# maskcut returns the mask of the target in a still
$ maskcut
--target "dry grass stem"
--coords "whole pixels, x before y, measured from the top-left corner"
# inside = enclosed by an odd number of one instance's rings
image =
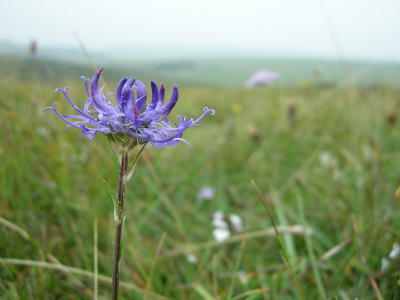
[[[275,236],[276,233],[274,227],[269,228],[249,233],[235,235],[228,239],[223,242],[219,242],[214,240],[193,245],[191,244],[187,244],[181,245],[178,249],[167,251],[163,253],[162,257],[169,257],[181,255],[185,254],[189,251],[194,251],[199,249],[208,248],[219,246],[224,244],[228,244],[250,239],[263,237],[270,236]],[[302,225],[294,225],[292,226],[276,226],[280,233],[286,233],[296,235],[303,235],[306,233],[312,236],[312,230],[305,231]]]
[[[70,272],[76,274],[88,277],[93,279],[95,277],[95,273],[72,267],[50,263],[29,260],[13,259],[8,259],[0,258],[0,263],[16,265],[22,265],[34,267],[44,268]],[[119,286],[126,289],[135,291],[139,293],[143,294],[147,291],[135,285],[125,282],[120,281]],[[113,283],[111,277],[104,276],[102,275],[98,275],[98,281],[109,284]],[[153,292],[149,292],[149,295],[154,298],[156,297],[162,300],[171,300],[171,299]]]

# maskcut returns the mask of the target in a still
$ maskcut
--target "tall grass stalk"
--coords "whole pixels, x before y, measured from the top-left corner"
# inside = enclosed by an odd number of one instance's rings
[[[251,181],[261,200],[267,212],[271,222],[274,228],[284,256],[288,265],[295,284],[296,288],[301,299],[303,300],[305,299],[302,292],[301,288],[297,280],[296,276],[292,267],[286,250],[281,237],[276,227],[275,223],[267,205],[265,200],[262,195],[255,183],[253,179]]]
[[[321,277],[320,273],[318,269],[314,253],[313,251],[311,237],[306,233],[304,235],[307,250],[311,266],[314,276],[317,285],[318,291],[323,300],[327,300],[327,296],[325,294]],[[305,232],[307,232],[308,228],[307,224],[306,223],[304,213],[303,200],[299,192],[296,193],[297,197],[298,205],[300,216],[301,221],[304,228]]]
[[[243,240],[241,244],[241,245],[238,256],[236,260],[236,261],[231,279],[231,284],[230,282],[229,290],[227,298],[227,300],[231,300],[233,295],[235,284],[235,282],[237,275],[242,259],[242,257],[244,249],[246,242],[246,240]]]

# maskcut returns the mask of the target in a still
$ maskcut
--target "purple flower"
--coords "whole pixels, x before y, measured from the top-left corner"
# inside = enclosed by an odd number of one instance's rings
[[[197,199],[200,200],[210,200],[215,197],[214,196],[215,193],[214,188],[213,188],[209,186],[203,186],[197,195]]]
[[[81,115],[61,115],[55,108],[56,103],[51,107],[47,107],[42,110],[51,109],[64,121],[69,125],[64,130],[73,127],[80,129],[83,135],[92,139],[100,132],[106,135],[110,133],[115,137],[124,142],[128,140],[136,139],[139,144],[150,142],[158,149],[162,148],[166,145],[172,146],[182,141],[190,146],[188,142],[182,138],[183,131],[193,126],[202,125],[198,123],[208,114],[215,115],[215,110],[204,107],[204,113],[196,120],[190,119],[179,116],[179,124],[172,125],[167,118],[169,114],[178,101],[178,87],[174,85],[172,95],[169,101],[164,104],[165,88],[164,84],[160,83],[160,90],[155,82],[151,81],[152,98],[151,102],[146,106],[147,94],[145,86],[141,81],[131,78],[128,79],[124,78],[118,83],[115,96],[117,100],[118,106],[114,105],[107,97],[109,95],[115,95],[111,93],[103,95],[102,91],[105,85],[98,89],[98,82],[103,69],[101,68],[95,74],[92,79],[90,93],[88,87],[88,83],[89,79],[83,77],[88,97],[83,110],[79,109],[68,96],[66,91],[68,87],[63,90],[59,88],[55,90],[61,92],[72,106]],[[93,115],[97,114],[97,118]]]
[[[253,75],[253,76],[249,78],[245,84],[246,87],[253,87],[259,85],[267,85],[279,79],[280,75],[278,73],[266,70],[261,70],[257,72]]]

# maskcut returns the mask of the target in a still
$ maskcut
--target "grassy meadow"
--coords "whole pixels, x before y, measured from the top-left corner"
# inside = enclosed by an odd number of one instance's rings
[[[158,150],[151,146],[147,147],[126,190],[124,245],[122,257],[120,299],[222,300],[301,299],[281,256],[281,248],[266,212],[250,180],[256,183],[267,203],[276,224],[282,231],[282,239],[305,299],[379,299],[379,292],[383,299],[400,298],[400,290],[396,285],[400,264],[400,256],[391,260],[388,270],[381,273],[381,258],[389,256],[395,242],[400,242],[400,158],[400,123],[396,118],[400,111],[400,88],[388,85],[356,86],[346,85],[319,86],[315,84],[253,88],[179,85],[180,98],[171,115],[199,117],[204,106],[216,109],[216,115],[205,118],[204,125],[186,130],[184,137],[198,154],[193,153],[184,143]],[[69,114],[74,111],[60,93],[54,94],[54,88],[69,86],[71,99],[82,109],[86,98],[83,81],[78,78],[52,77],[50,82],[33,75],[22,77],[18,73],[2,79],[0,86],[0,299],[108,299],[110,295],[110,277],[112,273],[112,251],[114,236],[113,204],[103,180],[117,188],[119,165],[102,134],[91,141],[73,128],[61,133],[66,124],[49,110],[42,112],[43,108],[58,101],[61,114]],[[245,232],[239,234],[232,229],[232,237],[221,244],[213,240],[212,214],[217,211],[241,216]],[[215,199],[200,201],[195,197],[204,185],[215,188]],[[167,97],[171,96],[173,76],[165,79]],[[117,82],[110,79],[107,92],[114,92]],[[94,287],[94,274],[98,263],[98,292]],[[196,256],[195,264],[188,261],[187,254]],[[80,74],[92,78],[92,73]],[[149,92],[149,81],[144,81]],[[108,69],[103,74],[107,80]]]

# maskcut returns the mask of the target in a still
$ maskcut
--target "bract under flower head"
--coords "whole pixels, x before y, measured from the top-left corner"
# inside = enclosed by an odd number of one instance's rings
[[[158,149],[162,148],[166,145],[172,146],[182,141],[189,145],[186,140],[182,139],[183,131],[193,126],[202,125],[198,123],[208,114],[215,115],[215,110],[205,107],[202,115],[196,120],[190,119],[179,116],[179,123],[172,126],[167,117],[176,104],[178,99],[178,87],[174,85],[172,95],[169,101],[164,104],[165,88],[164,84],[160,83],[160,90],[154,81],[151,82],[152,98],[150,103],[146,106],[147,92],[144,84],[140,81],[133,78],[128,79],[124,78],[118,83],[115,96],[119,106],[114,105],[106,96],[115,94],[109,94],[103,95],[104,84],[99,90],[98,86],[99,78],[104,69],[100,68],[93,76],[89,93],[88,83],[89,79],[83,77],[85,82],[86,92],[88,97],[83,110],[79,109],[68,96],[66,91],[70,88],[61,89],[59,88],[55,90],[61,92],[79,115],[62,115],[55,109],[55,102],[52,107],[47,107],[43,110],[49,109],[53,110],[60,118],[69,125],[63,130],[73,127],[80,129],[83,135],[92,139],[100,132],[106,135],[110,133],[119,140],[125,143],[133,144],[130,142],[134,140],[139,144],[150,142]],[[93,116],[97,113],[97,118]]]

